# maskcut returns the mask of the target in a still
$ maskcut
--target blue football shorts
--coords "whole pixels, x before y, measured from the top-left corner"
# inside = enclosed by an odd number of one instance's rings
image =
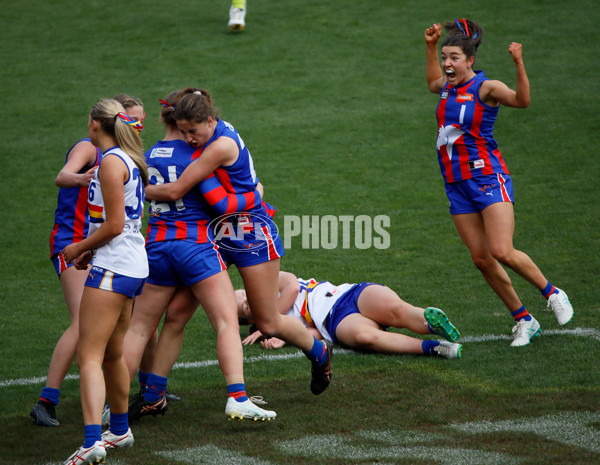
[[[61,251],[50,258],[54,266],[54,268],[59,278],[60,278],[61,273],[69,267],[74,266],[73,263],[67,264],[67,263],[62,253]]]
[[[359,313],[358,302],[359,297],[366,287],[373,285],[381,285],[381,284],[369,282],[365,282],[356,284],[343,294],[334,304],[329,314],[325,320],[324,325],[331,336],[334,343],[339,343],[336,334],[337,327],[343,319],[352,314]]]
[[[275,224],[271,218],[265,215],[249,214],[238,214],[237,218],[218,224],[215,228],[215,238],[224,260],[229,264],[233,264],[240,268],[264,263],[281,257],[285,254],[282,241]]]
[[[178,286],[182,284],[187,287],[227,269],[219,252],[218,247],[214,242],[199,243],[183,240],[170,240],[166,241],[152,242],[146,245],[149,268],[148,283],[161,286]]]
[[[446,183],[445,187],[448,199],[451,215],[460,214],[481,212],[487,207],[495,203],[504,202],[509,202],[514,203],[512,180],[509,174],[495,174],[482,176],[452,183]]]
[[[118,274],[97,266],[92,266],[85,284],[85,286],[109,291],[119,293],[131,298],[141,294],[146,278],[133,278]]]

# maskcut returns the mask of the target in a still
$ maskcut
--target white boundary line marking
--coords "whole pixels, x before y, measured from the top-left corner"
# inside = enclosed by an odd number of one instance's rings
[[[570,336],[587,337],[600,341],[600,330],[592,328],[578,328],[571,329],[543,330],[542,335],[551,336]],[[251,363],[263,361],[275,361],[286,360],[304,357],[303,353],[299,351],[294,353],[261,355],[244,358],[244,363]],[[39,384],[45,382],[46,376],[42,377],[36,377],[12,379],[4,380],[0,381],[0,388],[15,386],[25,386]],[[487,342],[501,340],[512,340],[512,335],[491,335],[486,334],[477,336],[465,336],[460,339],[461,344],[468,343]],[[202,361],[176,363],[172,369],[204,368],[218,365],[218,360],[206,360]],[[336,349],[335,354],[353,354],[357,352],[351,350],[341,349]],[[79,374],[68,374],[65,378],[65,380],[79,379]]]

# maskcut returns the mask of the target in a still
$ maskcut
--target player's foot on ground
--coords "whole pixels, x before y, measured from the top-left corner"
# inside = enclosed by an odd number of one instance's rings
[[[132,446],[134,442],[134,438],[130,428],[125,434],[121,435],[117,435],[113,434],[110,430],[107,430],[102,433],[102,438],[106,450],[112,449],[123,448],[128,448]]]
[[[141,417],[151,415],[154,417],[159,414],[164,415],[168,408],[168,404],[165,396],[164,395],[154,402],[146,401],[143,396],[135,398],[129,405],[128,417],[130,422],[137,420]]]
[[[325,347],[326,353],[326,360],[320,366],[316,361],[312,361],[311,378],[311,382],[310,387],[313,394],[317,395],[321,393],[329,386],[332,377],[331,364],[333,346],[327,341],[322,341]]]
[[[273,411],[264,410],[256,405],[249,399],[243,402],[238,402],[233,397],[229,397],[227,402],[225,412],[226,416],[230,419],[235,419],[239,420],[246,419],[251,419],[254,421],[269,421],[276,418],[277,414]]]
[[[560,289],[556,288],[559,293],[552,293],[548,299],[547,308],[551,308],[554,312],[559,324],[563,326],[571,321],[574,313],[573,308],[566,293]]]
[[[433,350],[438,356],[449,359],[462,359],[462,345],[457,343],[453,343],[446,341],[440,341],[440,345],[436,346]]]
[[[440,309],[432,307],[428,307],[424,312],[424,316],[429,326],[433,333],[438,335],[451,342],[457,342],[460,337],[460,333],[456,327],[451,323],[445,313]]]
[[[81,447],[72,454],[64,463],[64,465],[73,465],[96,464],[105,464],[106,450],[103,441],[100,440],[95,442],[91,447],[87,448]]]
[[[43,426],[54,427],[59,426],[59,422],[57,419],[54,405],[48,402],[44,402],[40,400],[35,404],[30,413],[30,416],[35,420],[37,425]]]
[[[533,337],[541,335],[541,328],[537,320],[532,316],[531,320],[527,321],[523,319],[517,322],[517,323],[512,330],[514,337],[511,347],[516,347],[528,345]]]
[[[177,401],[181,401],[181,397],[177,395],[166,390],[165,392],[165,396],[168,402]]]
[[[245,18],[246,10],[239,8],[235,8],[231,5],[229,12],[229,18],[228,26],[230,30],[235,31],[240,31],[244,30],[245,26]]]

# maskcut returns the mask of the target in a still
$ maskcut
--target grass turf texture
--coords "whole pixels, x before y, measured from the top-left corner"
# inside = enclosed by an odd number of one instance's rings
[[[44,383],[5,385],[11,380],[45,376],[52,349],[68,322],[60,287],[47,256],[57,192],[53,181],[71,144],[85,135],[88,110],[98,98],[125,92],[143,98],[148,116],[143,136],[147,148],[162,136],[157,99],[174,89],[190,85],[208,88],[224,118],[236,125],[252,154],[268,200],[277,206],[280,228],[285,215],[390,215],[390,249],[304,250],[300,238],[294,238],[281,267],[302,276],[341,282],[370,280],[388,284],[410,303],[443,307],[464,336],[510,334],[511,318],[473,266],[451,223],[435,153],[435,95],[429,93],[425,82],[423,30],[432,23],[464,15],[481,23],[487,35],[477,57],[477,67],[514,87],[515,71],[507,49],[511,41],[522,42],[533,100],[529,110],[501,109],[495,134],[516,183],[516,246],[529,254],[549,278],[568,292],[577,312],[571,326],[598,329],[599,209],[598,115],[597,9],[592,1],[573,1],[566,15],[563,1],[486,3],[405,1],[399,2],[250,1],[245,32],[233,35],[226,28],[228,3],[211,1],[49,2],[4,3],[0,20],[0,81],[4,96],[0,119],[4,134],[0,156],[4,171],[1,195],[0,300],[1,458],[6,464],[61,463],[82,441],[82,424],[77,380],[64,381],[58,412],[61,428],[35,428],[27,416]],[[248,393],[263,395],[279,414],[275,423],[229,423],[224,418],[225,389],[218,366],[174,370],[169,387],[185,399],[156,421],[144,419],[132,427],[137,441],[133,449],[109,454],[110,464],[227,463],[260,464],[437,463],[492,463],[500,453],[499,463],[591,463],[600,460],[598,440],[576,445],[526,430],[467,433],[450,425],[469,422],[546,421],[549,415],[558,415],[555,430],[579,431],[569,415],[599,413],[598,338],[550,334],[521,349],[509,349],[509,339],[465,344],[462,361],[340,353],[334,360],[334,383],[319,398],[309,395],[309,363],[301,358],[245,364]],[[180,363],[215,359],[215,338],[204,315],[199,311],[188,329]],[[517,292],[546,330],[558,329],[553,315],[542,310],[544,303],[537,291],[510,272]],[[599,435],[600,419],[583,422],[588,431]],[[452,460],[452,454],[465,449],[481,453]],[[258,347],[245,348],[248,357],[264,354]]]

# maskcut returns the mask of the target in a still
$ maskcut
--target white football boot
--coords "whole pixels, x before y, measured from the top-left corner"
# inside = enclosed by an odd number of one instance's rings
[[[531,320],[527,321],[525,319],[521,319],[513,328],[512,330],[514,337],[511,347],[516,347],[528,345],[533,337],[541,335],[541,328],[537,320],[531,315]]]
[[[548,299],[547,308],[551,308],[554,312],[559,324],[563,326],[570,322],[573,317],[574,312],[572,306],[566,293],[560,289],[556,288],[559,293],[554,293],[550,295]]]

